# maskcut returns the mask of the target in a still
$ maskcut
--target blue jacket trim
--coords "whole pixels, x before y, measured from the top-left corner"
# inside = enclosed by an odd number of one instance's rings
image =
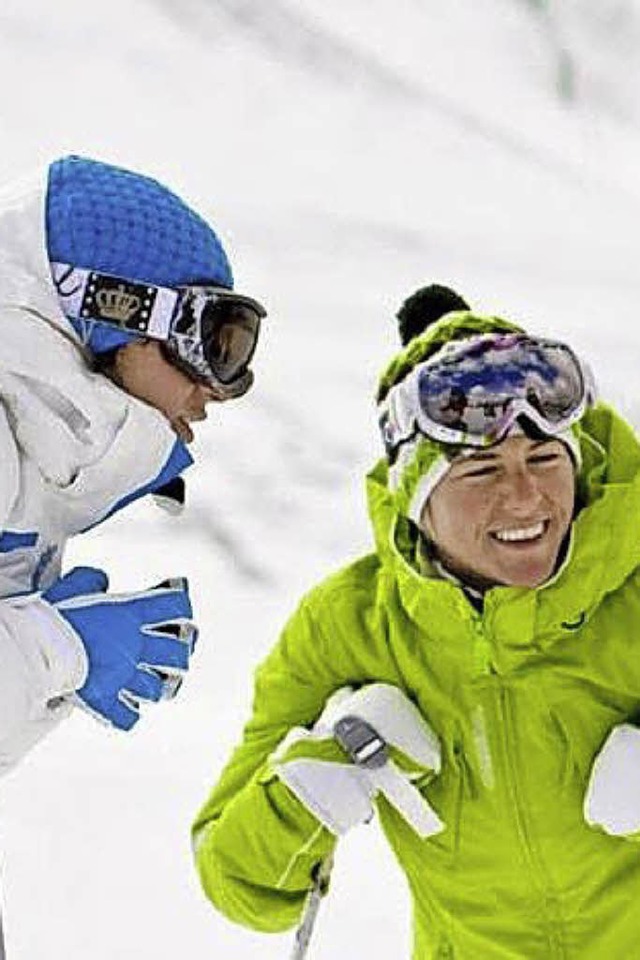
[[[35,546],[38,538],[38,534],[34,532],[24,533],[5,531],[0,536],[0,553],[5,553],[22,548],[27,548]]]

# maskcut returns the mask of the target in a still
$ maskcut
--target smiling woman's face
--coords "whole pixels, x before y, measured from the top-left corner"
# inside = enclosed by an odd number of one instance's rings
[[[564,444],[556,440],[534,440],[521,436],[508,438],[492,448],[456,460],[430,496],[422,512],[420,527],[436,548],[439,558],[450,571],[465,580],[486,586],[505,585],[536,587],[547,581],[554,572],[562,544],[572,521],[575,496],[575,479],[573,462]]]

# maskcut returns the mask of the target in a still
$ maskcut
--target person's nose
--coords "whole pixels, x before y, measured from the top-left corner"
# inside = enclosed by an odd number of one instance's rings
[[[504,506],[509,508],[511,512],[519,516],[525,516],[540,503],[541,493],[536,477],[527,468],[523,467],[513,470],[505,479],[501,493]]]
[[[212,387],[204,385],[201,385],[200,390],[200,400],[203,408],[208,404],[214,402],[220,402],[224,399],[219,391]]]

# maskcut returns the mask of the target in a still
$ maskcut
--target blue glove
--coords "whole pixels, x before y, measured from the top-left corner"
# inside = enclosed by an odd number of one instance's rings
[[[43,598],[54,605],[64,600],[84,594],[90,594],[100,592],[104,593],[108,588],[108,575],[100,569],[89,567],[75,567],[49,587],[43,594]]]
[[[97,569],[80,567],[74,569],[45,592],[43,596],[74,631],[85,648],[88,661],[87,679],[76,695],[82,705],[90,712],[120,729],[128,730],[139,720],[139,700],[157,701],[175,696],[187,669],[197,636],[197,629],[191,620],[192,612],[185,578],[164,581],[149,590],[130,594],[105,594],[108,584],[106,574]]]

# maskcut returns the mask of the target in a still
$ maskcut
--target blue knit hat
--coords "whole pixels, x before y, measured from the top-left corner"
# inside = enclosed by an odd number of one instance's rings
[[[234,286],[231,268],[221,242],[212,228],[176,195],[156,180],[137,173],[83,157],[67,156],[50,164],[46,205],[46,237],[49,260],[108,274],[132,281],[171,287],[193,283],[205,283],[230,289]],[[137,335],[119,330],[109,324],[69,317],[75,330],[94,353],[101,353],[135,340]]]

